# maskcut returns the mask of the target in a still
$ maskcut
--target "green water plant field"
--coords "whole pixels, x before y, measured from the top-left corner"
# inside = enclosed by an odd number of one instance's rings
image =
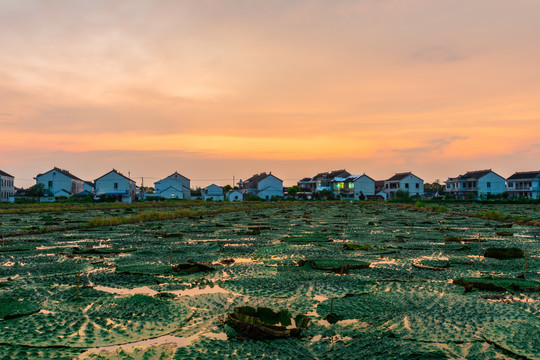
[[[1,232],[8,235],[0,247],[0,359],[49,358],[86,359],[400,359],[540,359],[540,248],[539,227],[503,221],[440,211],[428,211],[368,202],[289,202],[233,205],[187,202],[177,206],[123,207],[41,211],[33,205],[32,211],[0,214]],[[265,319],[280,334],[287,334],[302,322],[302,332],[261,340],[249,333],[252,325],[231,326],[230,316],[241,309],[249,309],[245,322]],[[520,216],[537,212],[532,204],[522,210],[473,205],[469,212],[504,211]],[[84,225],[64,229],[62,225],[44,224],[55,221],[76,221]],[[54,228],[44,234],[20,231],[27,226]]]

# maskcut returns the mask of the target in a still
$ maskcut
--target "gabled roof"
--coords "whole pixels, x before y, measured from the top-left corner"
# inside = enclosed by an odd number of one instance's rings
[[[298,181],[301,182],[308,182],[312,179],[308,177],[306,177]]]
[[[528,172],[517,172],[510,176],[507,180],[513,180],[530,179],[538,177],[540,177],[540,171],[530,171]]]
[[[216,187],[223,189],[224,188],[215,184],[211,184],[202,189],[207,189],[213,186]]]
[[[74,180],[83,181],[83,180],[75,176],[68,171],[55,167],[54,168],[44,173],[43,173],[36,175],[36,178],[44,175],[52,171],[56,171]]]
[[[135,181],[129,178],[117,171],[117,170],[114,169],[112,170],[98,178],[94,180],[94,183],[100,179],[111,173],[114,173],[134,183],[135,183]]]
[[[336,170],[328,172],[319,173],[316,175],[310,180],[315,181],[316,181],[320,179],[333,179],[337,177],[345,178],[351,175],[351,174],[344,169],[340,169],[342,170]]]
[[[3,176],[14,178],[15,177],[1,170],[0,171],[0,175]]]
[[[169,190],[169,189],[173,189],[179,192],[182,192],[182,190],[177,188],[173,186],[170,186],[165,189],[159,192],[160,193],[162,193]]]
[[[84,190],[79,193],[75,194],[75,196],[85,196],[92,195],[92,196],[95,194],[87,190]]]
[[[403,173],[396,173],[395,175],[385,181],[399,181],[410,175],[413,175],[412,172],[405,172]]]
[[[176,175],[177,175],[189,181],[190,179],[180,174],[176,171],[174,173],[170,175],[163,179],[162,180],[169,178],[171,178]]]
[[[363,177],[366,177],[372,180],[372,181],[376,181],[367,175],[365,174],[361,174],[359,175],[351,175],[343,180],[346,182],[353,182]]]
[[[254,175],[243,182],[242,186],[244,189],[247,188],[256,188],[259,182],[270,176],[272,176],[277,179],[277,180],[282,181],[282,180],[278,178],[270,172],[271,173],[262,172],[264,173],[256,174]]]
[[[491,169],[487,169],[485,170],[470,171],[462,175],[460,175],[456,178],[459,180],[472,179],[479,179],[491,172],[493,171]]]

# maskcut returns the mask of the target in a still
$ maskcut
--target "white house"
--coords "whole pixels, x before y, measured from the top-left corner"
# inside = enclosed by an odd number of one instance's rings
[[[496,195],[501,194],[506,191],[506,180],[501,176],[495,173],[490,169],[487,170],[471,171],[454,178],[450,178],[445,182],[446,186],[446,192],[452,194],[458,198],[464,199],[469,198],[480,199],[488,197],[490,195]]]
[[[233,190],[229,190],[225,195],[226,199],[232,202],[233,201],[243,201],[243,195],[241,191],[237,189],[231,189]]]
[[[390,178],[384,181],[384,191],[387,195],[387,198],[390,199],[395,197],[398,190],[403,190],[408,192],[410,196],[422,196],[424,193],[424,181],[420,178],[410,172],[403,173],[397,173]]]
[[[525,197],[535,199],[540,199],[540,171],[530,171],[528,172],[517,172],[508,178],[507,179],[506,190],[511,198],[520,197]]]
[[[359,175],[351,175],[345,178],[335,177],[331,184],[332,190],[337,197],[342,200],[360,200],[362,197],[364,200],[366,196],[375,196],[375,180],[364,174]]]
[[[11,175],[1,170],[0,171],[0,202],[14,202],[14,195],[15,191],[14,184],[14,177]]]
[[[95,193],[98,195],[116,197],[123,202],[131,202],[135,200],[136,190],[136,186],[135,182],[114,169],[104,175],[94,180]]]
[[[336,178],[346,178],[352,175],[344,169],[331,171],[319,173],[312,178],[306,177],[297,182],[301,192],[306,193],[312,193],[318,191],[327,190],[331,190],[331,182]]]
[[[72,195],[77,194],[83,191],[83,187],[84,181],[65,170],[54,167],[53,169],[41,174],[39,174],[34,178],[37,184],[43,184],[46,190],[48,190],[54,197],[68,197]]]
[[[217,185],[213,184],[211,184],[201,190],[201,194],[202,200],[222,201],[224,200],[223,189],[223,188]]]
[[[254,175],[245,181],[240,183],[243,194],[249,193],[257,196],[263,199],[270,199],[273,197],[284,197],[283,186],[283,181],[270,173],[269,174],[263,173]]]
[[[175,172],[167,177],[156,182],[154,184],[155,191],[154,192],[155,196],[171,199],[191,199],[190,180],[177,172]]]

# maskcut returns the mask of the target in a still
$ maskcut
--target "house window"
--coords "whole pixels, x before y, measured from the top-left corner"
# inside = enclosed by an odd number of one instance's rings
[[[487,184],[487,188],[490,188],[491,187],[491,183],[489,182],[487,182],[486,186]]]
[[[419,189],[419,183],[416,183],[416,188]]]
[[[409,184],[407,182],[405,185],[406,190],[407,189],[409,188]]]
[[[508,182],[508,187],[513,187],[513,182]]]
[[[114,183],[114,188],[115,190],[118,189],[118,183]]]
[[[52,189],[53,183],[52,181],[48,181],[48,186],[49,190],[51,187]]]
[[[238,200],[238,196],[237,195],[233,198],[236,200]]]

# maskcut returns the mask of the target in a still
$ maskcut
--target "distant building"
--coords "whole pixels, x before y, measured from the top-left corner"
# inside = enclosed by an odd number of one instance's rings
[[[95,191],[96,195],[101,196],[117,197],[119,201],[130,203],[135,200],[136,194],[136,185],[134,181],[114,169],[98,178],[94,181]]]
[[[202,189],[201,190],[201,194],[202,200],[207,201],[207,200],[218,201],[223,201],[224,199],[223,188],[217,185],[213,184],[212,184]]]
[[[369,196],[371,197],[375,195],[375,180],[364,174],[359,175],[351,175],[345,178],[335,177],[331,182],[331,188],[335,195],[337,197],[342,200],[365,200]]]
[[[15,189],[14,186],[14,177],[11,175],[1,170],[0,171],[0,202],[13,202],[14,200]]]
[[[490,169],[485,170],[471,171],[453,178],[450,178],[445,182],[446,186],[446,192],[453,195],[459,199],[465,199],[469,198],[478,199],[485,198],[491,195],[495,195],[502,194],[506,189],[506,180],[501,176],[497,174]]]
[[[191,199],[190,180],[177,172],[175,172],[167,177],[158,181],[154,183],[154,195],[157,196],[170,199],[184,199],[188,200]]]
[[[55,197],[68,197],[83,191],[84,181],[70,173],[69,171],[54,167],[53,169],[41,174],[38,174],[34,179],[36,180],[36,184],[43,184],[46,190],[47,190]]]
[[[530,171],[528,172],[516,172],[506,180],[506,190],[508,193],[510,198],[523,197],[534,199],[540,199],[540,171]]]
[[[385,180],[376,180],[375,183],[375,196],[378,196],[380,200],[381,198],[386,201],[387,197],[387,193],[383,190],[385,190]]]
[[[271,172],[268,174],[264,172],[259,174],[256,174],[244,181],[239,183],[243,194],[249,194],[257,196],[263,199],[269,200],[273,197],[284,197],[283,186],[283,181],[275,176]]]
[[[94,185],[95,184],[90,181],[84,181],[83,186],[83,192],[85,191],[89,193],[93,193],[95,192]]]
[[[395,197],[398,190],[402,190],[408,192],[410,196],[423,196],[424,192],[424,181],[420,178],[410,172],[405,172],[403,173],[397,173],[390,178],[384,181],[384,190],[387,199],[391,199]]]
[[[232,202],[235,201],[243,201],[243,195],[241,191],[237,189],[231,189],[233,190],[229,190],[225,195],[226,199]]]
[[[301,192],[306,193],[312,193],[318,191],[327,190],[331,190],[331,182],[336,178],[346,178],[352,175],[344,169],[341,170],[336,170],[328,172],[319,173],[311,178],[306,177],[297,182]]]

